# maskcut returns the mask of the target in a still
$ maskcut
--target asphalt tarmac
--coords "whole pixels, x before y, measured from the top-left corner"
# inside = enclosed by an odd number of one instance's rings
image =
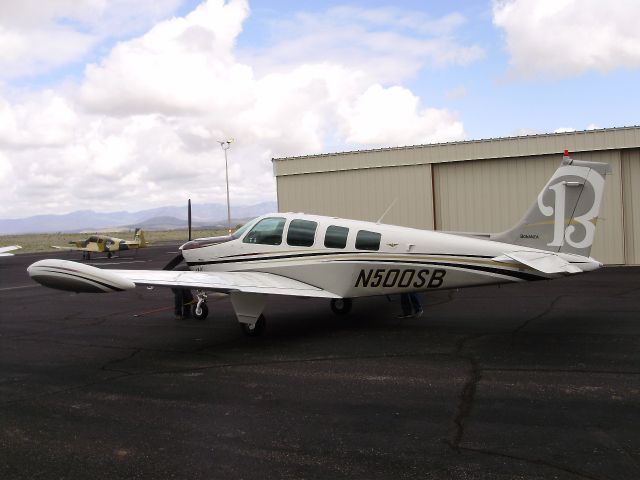
[[[247,338],[240,332],[228,299],[212,298],[207,321],[174,320],[170,290],[158,289],[112,294],[76,295],[47,289],[31,282],[25,270],[29,263],[51,255],[22,255],[0,259],[0,479],[36,479],[141,478],[164,479],[364,478],[481,479],[640,479],[640,268],[611,268],[553,281],[432,293],[424,298],[425,314],[417,319],[398,320],[399,301],[380,298],[358,300],[348,318],[333,316],[326,301],[279,297],[270,300],[266,310],[267,330],[264,338]],[[91,263],[125,268],[160,268],[171,259],[175,246],[157,246],[109,260],[96,258]],[[58,258],[78,259],[78,254],[57,253]]]

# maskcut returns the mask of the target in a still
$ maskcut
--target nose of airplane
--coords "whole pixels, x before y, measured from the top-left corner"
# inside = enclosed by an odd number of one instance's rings
[[[211,237],[205,238],[192,240],[182,245],[180,248],[183,252],[189,250],[196,249],[228,242],[234,239],[232,236],[229,235],[225,236]]]

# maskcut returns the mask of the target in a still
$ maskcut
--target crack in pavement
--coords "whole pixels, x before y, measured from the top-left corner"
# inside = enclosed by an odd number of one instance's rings
[[[541,318],[550,313],[555,306],[557,302],[569,295],[560,295],[554,299],[543,312],[530,318],[526,320],[512,331],[511,336],[511,346],[513,346],[515,342],[515,337],[530,324],[535,321]]]
[[[477,386],[482,377],[482,370],[476,359],[471,356],[466,356],[461,354],[465,346],[466,342],[480,338],[492,334],[478,334],[464,337],[457,342],[455,351],[452,357],[464,360],[470,365],[468,373],[468,377],[459,396],[459,400],[456,409],[456,414],[453,420],[454,426],[453,432],[450,438],[445,441],[451,448],[457,451],[464,435],[465,421],[469,417],[474,403]]]
[[[624,297],[635,292],[640,291],[640,288],[634,288],[627,291],[626,291],[613,295],[614,298],[620,297]]]
[[[481,379],[483,370],[478,361],[472,355],[461,355],[467,342],[487,336],[495,336],[500,334],[492,333],[482,333],[461,338],[457,343],[453,356],[466,361],[470,367],[467,375],[467,379],[461,391],[456,409],[456,414],[453,420],[454,426],[453,432],[450,437],[446,442],[453,450],[459,450],[464,433],[466,420],[470,416],[476,395],[477,386]],[[515,336],[532,322],[542,317],[550,312],[558,301],[564,297],[564,295],[560,295],[553,300],[543,312],[528,319],[513,330],[511,334],[511,344],[513,345],[515,340]]]
[[[502,452],[462,446],[457,448],[460,451],[465,451],[469,452],[521,461],[528,463],[549,467],[582,478],[590,480],[612,480],[611,477],[605,476],[598,476],[569,467],[558,463],[536,458],[530,458]]]
[[[126,361],[132,358],[142,351],[141,349],[134,349],[134,351],[128,355],[121,358],[114,359],[107,362],[103,364],[99,369],[106,372],[121,373],[127,376],[133,375],[133,373],[125,370],[114,369],[112,368],[108,368],[108,366],[117,363]]]

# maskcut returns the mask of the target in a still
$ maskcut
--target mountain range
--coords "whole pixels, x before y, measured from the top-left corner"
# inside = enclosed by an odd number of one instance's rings
[[[0,219],[0,235],[39,233],[55,233],[59,232],[68,233],[91,231],[128,229],[139,227],[149,230],[167,230],[187,227],[187,210],[186,206],[167,206],[133,212],[122,211],[114,212],[98,212],[91,210],[82,210],[60,215],[40,215],[19,219]],[[192,204],[192,223],[194,228],[209,226],[227,226],[227,209],[226,204]],[[243,206],[231,206],[232,225],[263,214],[277,211],[277,202],[264,202],[253,205]]]

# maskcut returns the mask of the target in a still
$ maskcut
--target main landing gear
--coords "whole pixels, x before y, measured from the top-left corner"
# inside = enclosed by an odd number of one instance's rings
[[[252,337],[262,336],[266,328],[266,320],[263,314],[261,313],[264,308],[267,296],[259,294],[249,294],[237,292],[232,292],[230,295],[232,303],[242,331],[246,335]],[[204,320],[208,317],[209,310],[206,303],[207,295],[205,291],[200,290],[196,292],[196,297],[192,306],[192,315],[195,320]],[[352,299],[348,298],[331,299],[330,307],[333,312],[338,315],[346,315],[351,311],[353,304]]]
[[[262,312],[265,306],[266,300],[266,295],[258,294],[250,294],[238,292],[230,292],[231,301],[242,331],[246,336],[256,337],[264,334],[266,326],[266,321]],[[192,315],[195,320],[204,320],[208,317],[209,310],[206,303],[207,299],[206,291],[198,290],[195,296],[194,303],[192,306]]]

